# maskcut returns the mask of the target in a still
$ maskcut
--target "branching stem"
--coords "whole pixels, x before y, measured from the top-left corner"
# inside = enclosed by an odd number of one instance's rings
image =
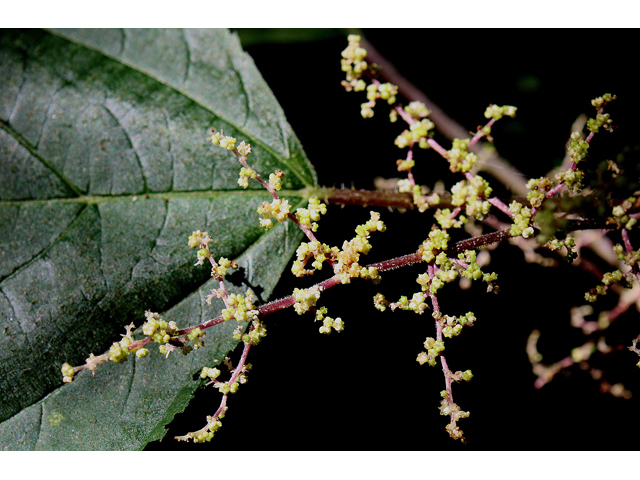
[[[497,242],[501,242],[510,237],[508,230],[501,230],[455,243],[447,252],[448,255],[453,256],[466,250],[471,250]],[[414,253],[367,265],[363,268],[375,268],[381,273],[398,268],[407,266],[422,262],[422,257],[419,253]],[[297,302],[293,296],[289,296],[282,299],[274,301],[258,307],[259,316],[262,317],[292,306]],[[203,330],[225,322],[220,316],[200,324],[192,326],[179,331],[180,334],[185,334],[196,328]],[[342,283],[339,275],[335,275],[315,285],[320,291],[324,291],[337,285]],[[132,349],[140,345],[137,341],[128,348]]]

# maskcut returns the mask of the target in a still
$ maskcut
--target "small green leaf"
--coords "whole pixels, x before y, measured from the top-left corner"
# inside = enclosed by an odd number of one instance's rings
[[[250,161],[256,171],[266,176],[277,168],[285,172],[282,195],[294,206],[305,198],[304,188],[317,184],[315,174],[275,98],[235,36],[220,30],[76,30],[49,32],[11,30],[0,36],[0,393],[0,449],[137,449],[164,436],[166,424],[186,406],[198,384],[192,376],[204,366],[216,365],[236,344],[229,340],[235,325],[223,324],[208,330],[204,348],[185,356],[173,353],[167,360],[152,346],[150,356],[121,364],[100,365],[94,375],[82,371],[72,384],[61,386],[61,363],[82,364],[90,352],[102,353],[124,333],[124,324],[142,325],[145,310],[159,311],[182,328],[216,316],[222,307],[203,302],[210,289],[217,286],[206,267],[194,267],[195,255],[186,242],[192,230],[208,230],[214,241],[209,245],[213,254],[239,260],[240,272],[233,276],[236,291],[252,290],[265,302],[302,238],[300,230],[286,223],[266,232],[259,226],[256,208],[270,196],[255,183],[245,191],[236,184],[240,167],[233,154],[209,143],[206,131],[212,126],[252,145]]]

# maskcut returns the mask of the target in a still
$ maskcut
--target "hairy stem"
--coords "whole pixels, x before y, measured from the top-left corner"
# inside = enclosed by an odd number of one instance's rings
[[[413,196],[409,193],[403,193],[391,191],[377,190],[358,190],[342,188],[323,188],[316,188],[310,191],[310,196],[315,196],[321,199],[326,203],[341,205],[360,205],[366,207],[382,207],[414,209]]]
[[[485,245],[502,241],[510,237],[508,230],[502,230],[495,232],[455,243],[447,252],[450,256],[464,251],[478,248]],[[403,256],[367,265],[362,268],[376,268],[379,273],[419,263],[423,261],[420,253],[414,253]],[[293,296],[289,296],[282,299],[274,301],[258,307],[259,316],[262,317],[292,306],[297,302]],[[203,330],[224,322],[221,316],[220,316],[202,323],[180,330],[180,333],[187,333],[196,328]],[[340,284],[341,280],[339,275],[335,275],[315,285],[321,292]],[[134,342],[130,349],[135,348],[138,342]]]
[[[180,440],[186,440],[191,436],[199,432],[206,432],[217,422],[220,415],[224,413],[227,409],[226,402],[227,404],[228,394],[224,394],[222,398],[219,406],[215,413],[212,417],[207,417],[207,425],[197,432],[183,436],[177,436],[173,439]],[[252,344],[248,341],[244,346],[240,360],[233,372],[232,376],[228,382],[230,384],[234,383],[242,372],[247,360],[248,354]]]

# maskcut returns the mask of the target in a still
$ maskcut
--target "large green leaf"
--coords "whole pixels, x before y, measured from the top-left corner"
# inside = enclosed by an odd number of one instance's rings
[[[192,229],[208,230],[213,238],[211,248],[215,255],[238,259],[241,268],[233,277],[238,290],[252,289],[263,301],[269,296],[301,238],[298,230],[283,223],[266,233],[258,225],[255,210],[269,196],[255,185],[244,191],[236,185],[239,165],[231,153],[208,143],[206,131],[212,126],[252,145],[251,162],[259,173],[284,170],[283,193],[293,205],[302,201],[304,188],[316,184],[315,174],[274,97],[236,37],[226,31],[152,30],[74,30],[66,31],[3,31],[0,37],[0,392],[0,449],[136,449],[163,436],[173,416],[184,409],[198,384],[191,379],[201,366],[217,364],[235,344],[229,338],[234,325],[219,325],[207,333],[206,347],[185,357],[164,359],[156,350],[148,357],[121,365],[101,365],[94,376],[83,371],[72,384],[61,386],[61,363],[82,364],[90,352],[101,353],[124,332],[123,325],[143,323],[145,310],[159,311],[183,327],[216,316],[221,306],[203,303],[212,281],[206,267],[193,267],[194,255],[185,242]]]

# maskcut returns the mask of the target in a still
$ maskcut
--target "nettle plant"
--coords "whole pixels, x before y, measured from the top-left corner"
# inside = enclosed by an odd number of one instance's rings
[[[0,39],[0,351],[0,446],[4,449],[138,449],[165,437],[168,425],[189,405],[199,387],[216,398],[194,428],[186,427],[174,439],[200,443],[211,441],[222,425],[233,422],[234,393],[269,376],[278,403],[264,409],[257,398],[245,415],[251,425],[287,415],[286,399],[303,375],[335,377],[317,382],[320,388],[341,389],[338,377],[352,378],[374,369],[372,380],[389,399],[371,415],[374,429],[390,420],[408,381],[428,394],[417,402],[416,424],[431,410],[443,424],[423,426],[436,439],[473,437],[475,385],[490,383],[482,369],[488,358],[499,382],[480,395],[497,406],[500,436],[510,439],[515,430],[505,421],[523,414],[509,395],[508,359],[500,357],[527,303],[544,303],[544,284],[529,289],[523,307],[491,311],[465,299],[478,290],[487,301],[502,302],[509,285],[525,274],[517,266],[496,273],[488,264],[504,252],[552,272],[582,269],[593,275],[566,317],[577,336],[561,346],[561,360],[548,364],[541,359],[554,335],[527,325],[526,353],[538,388],[571,371],[586,371],[602,392],[627,400],[632,394],[620,381],[611,383],[596,361],[616,351],[640,355],[637,331],[614,336],[609,327],[640,300],[638,252],[633,245],[640,187],[633,148],[613,158],[596,151],[600,139],[619,126],[610,110],[623,101],[608,93],[592,100],[592,118],[575,120],[562,165],[547,175],[527,179],[499,157],[492,141],[509,133],[498,129],[519,113],[513,105],[488,105],[476,113],[481,124],[474,132],[453,128],[436,106],[413,92],[366,40],[351,34],[342,53],[342,95],[358,99],[362,124],[384,121],[385,134],[369,140],[323,126],[319,131],[343,162],[392,173],[376,180],[376,190],[322,187],[277,101],[236,36],[224,30],[55,30],[5,33]],[[358,354],[333,372],[315,371],[298,357],[278,359],[277,375],[251,368],[250,360],[261,355],[282,331],[277,322],[295,310],[296,325],[312,328],[313,341],[335,342],[357,332]],[[359,159],[359,145],[368,141],[395,149],[390,158]],[[323,419],[341,410],[344,399],[339,391],[312,416]],[[403,376],[378,372],[377,362],[391,363],[403,354]],[[386,326],[400,325],[399,348],[387,348]],[[309,339],[286,328],[287,343],[304,346]],[[488,341],[483,325],[498,326]],[[548,307],[555,319],[564,319],[561,309]],[[294,278],[296,286],[281,292],[287,278]],[[365,285],[367,301],[352,293]],[[598,258],[582,254],[588,245]],[[332,291],[343,301],[331,305]],[[349,236],[337,236],[349,224]],[[338,114],[348,107],[332,105]]]
[[[395,163],[401,176],[391,190],[374,192],[331,189],[311,189],[306,207],[296,207],[278,195],[282,188],[283,170],[256,172],[251,163],[256,154],[248,142],[212,128],[210,134],[212,144],[226,150],[240,165],[238,185],[246,189],[252,181],[260,184],[272,198],[256,208],[256,222],[268,230],[278,223],[292,222],[307,238],[297,247],[291,273],[297,277],[329,275],[309,288],[295,288],[289,297],[260,305],[251,289],[241,293],[229,293],[225,277],[238,268],[238,263],[209,249],[212,238],[207,231],[195,230],[185,243],[196,251],[196,267],[207,265],[218,284],[205,298],[208,305],[218,299],[225,305],[218,317],[185,327],[164,319],[157,313],[147,310],[138,340],[133,335],[134,324],[126,326],[126,334],[103,355],[89,357],[83,366],[62,365],[64,382],[71,382],[80,370],[95,370],[102,361],[121,363],[134,356],[139,359],[149,355],[152,343],[167,358],[175,351],[185,355],[206,346],[208,329],[226,322],[233,324],[232,339],[242,344],[242,351],[234,363],[227,356],[221,365],[202,366],[199,377],[222,394],[219,407],[208,415],[201,429],[176,436],[176,440],[208,442],[223,424],[229,398],[247,381],[251,367],[248,362],[250,351],[267,336],[269,316],[289,307],[318,324],[319,334],[340,333],[350,324],[321,305],[324,291],[362,278],[377,286],[389,270],[420,263],[422,271],[415,279],[416,288],[397,299],[386,299],[382,282],[372,300],[379,311],[409,310],[433,323],[433,334],[424,339],[424,349],[415,353],[418,364],[443,370],[440,412],[448,420],[445,429],[451,438],[466,442],[458,422],[471,414],[454,401],[454,384],[472,380],[471,364],[459,370],[450,368],[445,346],[460,334],[472,335],[471,327],[483,320],[470,311],[462,313],[440,309],[438,294],[451,283],[486,282],[487,292],[499,293],[497,273],[486,270],[490,254],[483,248],[509,239],[530,253],[538,249],[559,252],[569,262],[575,260],[577,240],[570,232],[599,227],[619,239],[612,247],[621,267],[603,275],[600,283],[585,294],[585,299],[592,303],[612,290],[621,296],[617,308],[602,312],[596,321],[585,320],[592,307],[576,307],[572,313],[572,324],[587,333],[602,332],[638,297],[637,288],[624,293],[640,280],[639,251],[633,248],[629,234],[640,216],[634,182],[628,188],[608,189],[607,184],[625,176],[621,166],[612,160],[587,168],[590,145],[596,134],[613,130],[613,121],[605,107],[617,97],[608,93],[590,101],[596,113],[586,121],[586,132],[574,130],[567,144],[567,161],[565,167],[553,175],[528,180],[526,198],[506,199],[496,197],[488,181],[477,173],[479,157],[471,150],[481,139],[490,140],[493,125],[505,116],[514,117],[517,109],[513,106],[489,105],[483,114],[487,122],[468,138],[456,138],[445,147],[433,138],[434,127],[428,108],[418,100],[402,105],[397,101],[398,85],[379,80],[380,68],[367,61],[367,52],[357,35],[349,35],[347,48],[342,52],[343,87],[367,97],[361,105],[361,115],[365,119],[386,108],[391,123],[402,122],[406,128],[393,141],[404,155]],[[355,228],[355,236],[338,245],[323,244],[318,222],[331,202],[413,208],[436,219],[428,236],[411,254],[369,264],[364,256],[374,247],[374,237],[388,230],[381,215],[372,211],[369,220]],[[602,337],[572,349],[566,358],[552,365],[543,365],[535,346],[540,332],[532,332],[527,350],[540,386],[563,369],[586,362],[594,352],[608,353],[613,350]],[[459,179],[456,183],[431,190],[412,174],[421,150],[432,150],[424,155],[438,156]],[[452,243],[450,231],[463,228],[471,238]],[[616,396],[630,395],[620,383],[609,389]],[[493,233],[475,235],[481,223],[495,229]],[[586,216],[587,207],[596,208],[599,220]],[[631,339],[629,348],[640,355],[637,339]]]

